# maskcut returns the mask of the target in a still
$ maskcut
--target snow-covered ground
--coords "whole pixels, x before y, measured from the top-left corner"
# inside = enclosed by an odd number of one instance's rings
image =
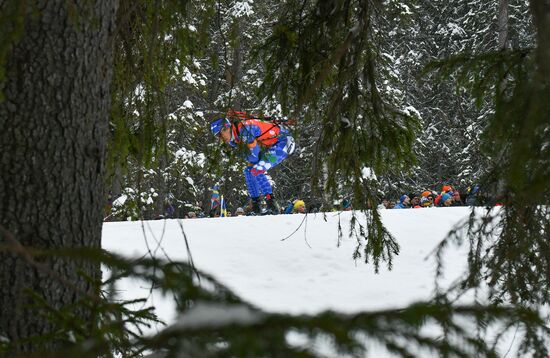
[[[147,246],[161,259],[167,255],[173,260],[187,260],[187,252],[182,227],[188,238],[193,259],[197,268],[212,275],[247,301],[265,311],[274,312],[314,314],[328,309],[348,313],[406,306],[411,303],[429,299],[434,289],[435,257],[429,255],[454,225],[469,214],[469,208],[436,208],[415,210],[382,210],[383,222],[401,245],[401,253],[394,258],[394,268],[390,271],[382,264],[379,274],[375,274],[373,266],[351,258],[358,241],[345,235],[339,243],[337,232],[338,220],[342,223],[343,231],[347,235],[351,212],[321,214],[250,217],[213,218],[185,220],[104,223],[103,246],[108,250],[128,256],[141,256],[147,252]],[[465,248],[458,250],[454,247],[445,257],[445,282],[450,283],[465,269]],[[155,306],[160,317],[168,324],[175,320],[174,304],[154,294],[148,301]],[[120,288],[124,298],[148,297],[150,287],[144,287],[143,283],[126,280]],[[283,240],[300,226],[293,236]]]
[[[103,245],[105,249],[130,257],[141,257],[150,251],[159,258],[183,261],[188,259],[183,230],[187,236],[195,266],[200,270],[213,276],[242,298],[263,311],[298,314],[313,314],[327,310],[349,313],[392,308],[403,308],[414,302],[429,300],[434,293],[436,260],[432,252],[455,225],[463,221],[471,213],[468,207],[400,210],[381,210],[382,221],[400,244],[400,254],[394,258],[393,268],[390,272],[384,263],[381,267],[377,275],[372,264],[364,264],[364,257],[354,261],[352,257],[358,240],[346,236],[338,241],[338,222],[342,225],[344,235],[349,231],[351,212],[318,214],[192,219],[105,223],[103,229]],[[172,300],[161,296],[141,281],[126,279],[119,284],[120,295],[125,299],[148,298],[148,306],[155,306],[157,315],[167,324],[186,324],[190,317],[178,317]],[[465,271],[467,248],[450,245],[444,256],[444,278],[438,282],[444,287],[454,282]],[[507,334],[498,347],[503,352],[516,349],[515,335]],[[394,357],[376,344],[369,346],[369,357]],[[338,356],[325,341],[312,343],[326,356]],[[302,338],[289,335],[289,342],[302,345],[306,344]],[[461,297],[461,303],[471,303],[472,296]],[[159,325],[147,332],[152,334],[164,327]],[[236,312],[225,312],[225,319],[232,315]]]

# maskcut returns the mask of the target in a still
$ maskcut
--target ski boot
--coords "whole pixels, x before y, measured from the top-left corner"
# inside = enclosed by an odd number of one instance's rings
[[[250,216],[260,215],[261,213],[260,202],[260,198],[258,197],[256,198],[251,198],[251,208],[249,213],[247,214]]]
[[[266,211],[266,215],[275,215],[279,214],[279,208],[274,198],[273,194],[266,194],[265,197],[267,209]]]

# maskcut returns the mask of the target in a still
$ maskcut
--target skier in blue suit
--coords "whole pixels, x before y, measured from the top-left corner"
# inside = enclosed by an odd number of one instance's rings
[[[226,118],[219,118],[211,123],[211,132],[233,148],[242,145],[246,146],[246,156],[247,166],[244,171],[245,180],[252,203],[252,213],[260,214],[260,194],[264,195],[269,213],[278,214],[278,208],[273,196],[272,186],[266,176],[266,172],[279,164],[286,158],[294,152],[295,142],[288,129],[281,124],[257,119],[245,119],[233,124]]]

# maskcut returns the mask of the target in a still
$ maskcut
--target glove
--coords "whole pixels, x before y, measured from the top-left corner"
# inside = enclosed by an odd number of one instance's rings
[[[260,156],[260,147],[257,143],[255,139],[253,142],[247,145],[250,151],[247,157],[247,161],[254,163],[258,163]]]
[[[261,167],[252,167],[250,171],[253,176],[256,176],[267,173],[266,172],[266,170]]]

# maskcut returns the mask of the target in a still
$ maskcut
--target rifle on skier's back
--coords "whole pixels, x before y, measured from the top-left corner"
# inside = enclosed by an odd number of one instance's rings
[[[227,113],[227,117],[234,123],[235,123],[250,119],[254,119],[267,122],[271,122],[275,125],[279,125],[292,126],[296,124],[296,120],[292,118],[283,118],[272,116],[265,116],[253,114],[248,114],[244,111],[236,111],[233,109],[229,109]]]

